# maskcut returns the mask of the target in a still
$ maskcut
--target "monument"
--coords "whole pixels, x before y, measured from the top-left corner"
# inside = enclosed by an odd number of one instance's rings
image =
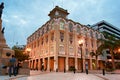
[[[4,33],[5,27],[2,28],[2,14],[4,6],[4,5],[3,1],[0,5],[0,75],[3,75],[7,72],[7,68],[4,67],[7,65],[9,58],[11,58],[12,55],[14,55],[14,51],[10,49],[6,43],[5,36],[4,38]]]

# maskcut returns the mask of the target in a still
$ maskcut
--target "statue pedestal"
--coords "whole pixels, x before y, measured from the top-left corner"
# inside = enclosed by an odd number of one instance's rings
[[[9,57],[10,59],[13,54],[14,56],[14,51],[8,47],[8,44],[7,46],[6,41],[4,37],[4,33],[2,31],[1,33],[2,29],[2,20],[0,19],[0,75],[5,75],[6,73],[7,71],[8,73],[7,68],[3,68],[3,66],[6,66],[9,60]]]
[[[8,64],[9,58],[0,58],[0,75],[6,75],[8,73],[7,66]],[[6,67],[4,67],[5,65]]]

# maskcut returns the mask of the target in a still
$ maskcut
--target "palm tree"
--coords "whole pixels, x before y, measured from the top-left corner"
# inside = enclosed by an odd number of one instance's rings
[[[95,56],[95,62],[96,66],[95,66],[97,70],[98,68],[98,64],[97,66],[98,62],[98,57],[99,55],[103,55],[103,53],[101,51],[101,47],[97,47],[99,48],[94,52],[92,52],[94,51],[90,52],[90,54],[92,57]]]
[[[117,40],[114,35],[112,35],[106,32],[103,32],[105,39],[101,39],[97,40],[102,44],[98,47],[97,51],[98,50],[101,54],[103,50],[108,49],[109,49],[109,51],[111,55],[112,63],[113,69],[115,69],[114,55],[114,51],[116,48],[116,47],[120,45],[120,40]]]

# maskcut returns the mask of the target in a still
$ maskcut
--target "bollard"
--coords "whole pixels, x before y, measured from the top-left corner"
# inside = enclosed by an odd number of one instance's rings
[[[88,69],[86,69],[86,74],[88,74]]]
[[[74,71],[74,75],[76,70],[75,67],[73,71]]]
[[[64,74],[66,71],[64,67],[64,69]]]
[[[56,72],[58,72],[58,69],[56,69]]]
[[[103,69],[103,75],[105,75],[105,69]]]

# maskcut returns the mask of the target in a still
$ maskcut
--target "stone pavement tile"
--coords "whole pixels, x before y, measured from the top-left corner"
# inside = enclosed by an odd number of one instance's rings
[[[26,78],[26,75],[20,75],[8,77],[10,76],[6,75],[4,76],[0,76],[0,80],[16,80],[16,78],[24,77],[25,76]]]
[[[120,80],[120,74],[105,74],[104,76],[101,74],[95,74],[101,77],[106,78],[106,80]]]
[[[61,72],[57,73],[53,72],[55,73],[50,73],[38,75],[34,76],[36,75],[33,76],[25,77],[14,79],[17,80],[105,80],[101,78],[94,75],[95,74],[90,74],[86,75],[85,73],[75,73],[77,74],[71,73],[61,73],[63,72],[59,73]]]

